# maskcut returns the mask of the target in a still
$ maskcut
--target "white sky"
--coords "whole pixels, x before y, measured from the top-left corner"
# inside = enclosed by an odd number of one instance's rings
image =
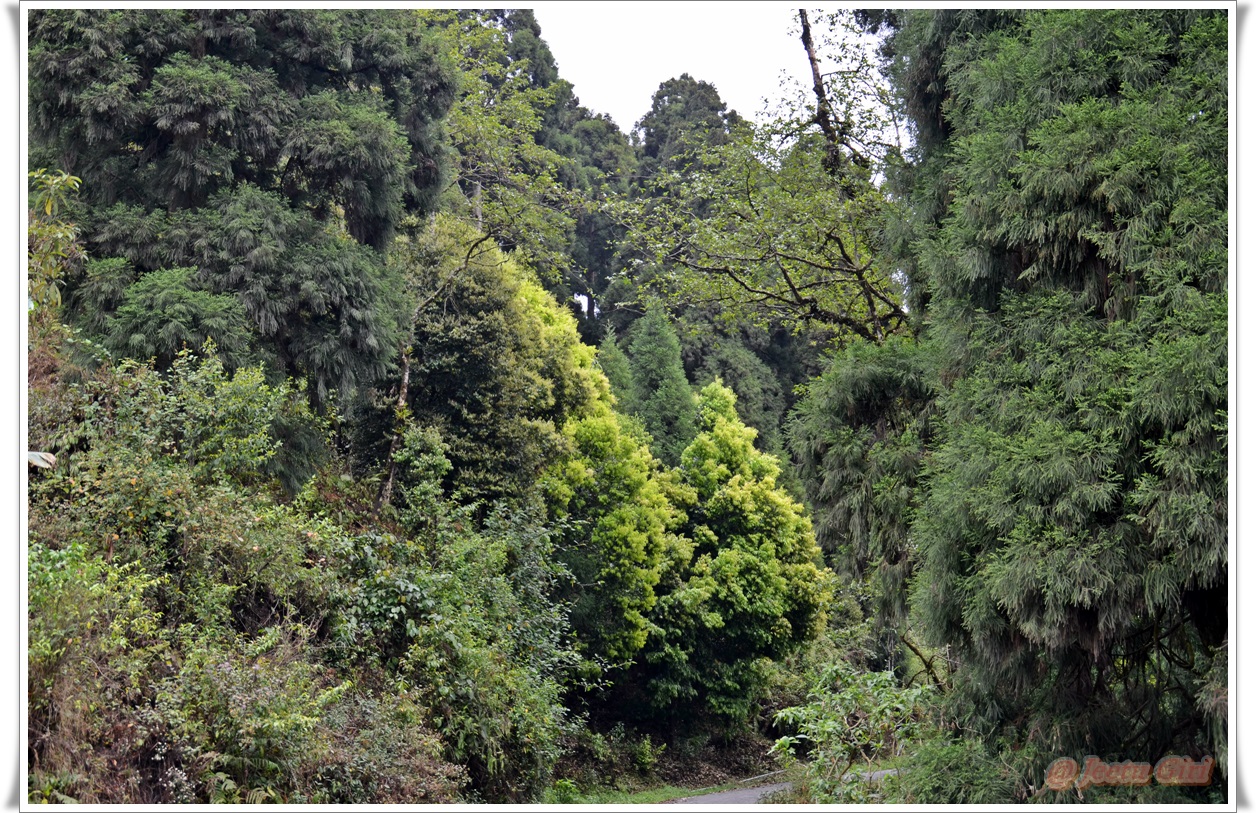
[[[544,39],[554,55],[560,76],[573,84],[576,97],[593,112],[609,114],[625,133],[650,110],[651,98],[662,82],[685,73],[714,85],[727,106],[747,118],[759,119],[765,97],[777,98],[782,70],[801,80],[811,75],[801,40],[788,34],[790,23],[796,20],[798,3],[769,2],[543,2],[532,5]]]

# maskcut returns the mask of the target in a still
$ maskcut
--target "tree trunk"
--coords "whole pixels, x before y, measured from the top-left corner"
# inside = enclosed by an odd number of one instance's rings
[[[397,466],[395,456],[399,450],[404,436],[408,398],[408,389],[410,376],[411,346],[402,349],[402,377],[398,389],[398,394],[395,410],[395,427],[388,455],[388,472],[384,483],[382,484],[373,508],[372,519],[377,519],[384,505],[388,504],[391,500]]]
[[[800,9],[801,39],[807,54],[813,81],[813,89],[817,102],[815,120],[825,137],[827,148],[824,164],[830,175],[838,180],[845,191],[853,194],[853,189],[849,178],[843,173],[849,160],[841,151],[847,134],[845,124],[836,121],[824,86],[823,79],[813,41],[808,17],[805,9]],[[863,163],[861,158],[856,157],[857,162]]]

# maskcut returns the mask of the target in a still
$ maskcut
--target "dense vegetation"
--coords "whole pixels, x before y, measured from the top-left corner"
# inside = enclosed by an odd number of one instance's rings
[[[815,81],[761,124],[728,110],[715,87],[688,74],[665,81],[631,134],[579,104],[529,11],[47,9],[30,11],[28,288],[27,791],[32,802],[559,802],[740,741],[763,742],[797,771],[799,799],[825,802],[1222,801],[1228,776],[1227,15],[1207,10],[891,11],[797,15],[797,34]],[[1046,788],[1044,774],[1057,756],[1113,761],[1216,757],[1212,784]],[[888,759],[900,772],[877,786],[860,775]]]

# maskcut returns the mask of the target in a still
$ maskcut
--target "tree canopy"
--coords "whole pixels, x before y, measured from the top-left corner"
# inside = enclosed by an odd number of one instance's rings
[[[916,307],[925,309],[920,339],[834,356],[829,372],[811,387],[792,434],[826,545],[847,550],[859,572],[880,574],[888,600],[882,610],[953,654],[952,712],[993,747],[1000,736],[1017,743],[1020,776],[1038,776],[1053,755],[1078,751],[1116,753],[1153,763],[1165,753],[1225,753],[1216,677],[1225,662],[1228,565],[1227,506],[1226,148],[1225,15],[1205,12],[1079,11],[899,14],[885,48],[918,137],[916,161],[895,179],[909,202],[905,261]]]
[[[807,77],[753,122],[728,109],[716,86],[689,73],[666,79],[629,130],[582,105],[530,9],[48,9],[29,12],[27,282],[26,790],[28,803],[600,803],[658,783],[794,770],[788,801],[825,803],[1216,802],[1228,799],[1230,686],[1229,58],[1232,13],[1207,8],[782,11]],[[1200,776],[1135,785],[1068,775],[1071,760],[1184,767]],[[897,772],[877,783],[864,778],[891,758]]]
[[[210,294],[236,297],[249,317],[267,360],[281,373],[309,378],[312,396],[324,401],[332,389],[349,391],[385,372],[397,322],[383,290],[383,251],[405,209],[432,209],[447,171],[441,127],[454,95],[454,69],[436,45],[435,35],[403,12],[254,10],[46,10],[32,14],[30,60],[31,137],[33,154],[91,179],[82,189],[82,242],[93,258],[125,257],[141,277],[158,269],[195,268],[196,284]],[[114,345],[146,349],[126,336],[114,336]],[[83,299],[84,310],[107,304]]]

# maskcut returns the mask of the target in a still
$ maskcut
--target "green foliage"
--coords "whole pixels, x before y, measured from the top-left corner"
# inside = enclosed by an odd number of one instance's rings
[[[29,172],[31,187],[27,237],[27,262],[28,294],[32,307],[58,310],[62,302],[61,286],[84,256],[77,226],[56,217],[80,187],[81,179],[62,171],[52,172],[44,168]]]
[[[599,781],[641,782],[664,751],[754,722],[780,727],[779,753],[808,749],[803,790],[816,801],[954,803],[1073,800],[1037,790],[1047,762],[1064,754],[1153,761],[1170,752],[1228,757],[1227,15],[1210,10],[884,11],[798,16],[807,56],[836,62],[765,127],[743,123],[710,86],[687,75],[663,83],[632,139],[579,104],[528,10],[36,9],[30,16],[31,166],[29,183],[30,385],[27,574],[29,801],[103,803],[587,802]],[[1214,788],[1090,788],[1084,802],[1218,801]],[[895,95],[877,78],[856,23],[875,33]],[[564,305],[577,292],[599,300],[603,318],[575,319]],[[900,772],[872,786],[861,773],[891,759]],[[913,147],[899,149],[898,113],[909,116]],[[780,468],[784,427],[798,478]]]
[[[673,466],[680,461],[681,453],[694,437],[696,405],[692,390],[685,375],[681,360],[679,340],[666,312],[656,306],[634,324],[628,347],[629,367],[635,387],[633,394],[627,400],[651,437],[651,446],[656,455],[666,464]]]
[[[782,326],[792,331],[815,330],[842,341],[857,337],[877,341],[906,325],[902,281],[884,250],[886,217],[891,208],[876,176],[900,162],[895,107],[888,87],[878,82],[868,49],[854,31],[851,14],[838,12],[820,20],[820,57],[838,68],[815,76],[815,100],[786,99],[772,122],[755,126],[732,114],[722,123],[717,112],[723,110],[714,89],[687,76],[663,84],[655,98],[655,107],[641,122],[644,155],[662,165],[648,194],[616,207],[628,230],[627,241],[641,252],[641,280],[670,302],[705,308],[727,325]],[[803,24],[808,56],[816,57],[810,25]]]
[[[878,248],[886,201],[864,172],[856,195],[847,183],[826,173],[824,151],[812,136],[782,142],[776,128],[736,130],[727,143],[698,154],[688,172],[661,175],[657,197],[626,205],[622,214],[631,228],[628,239],[647,252],[648,261],[668,271],[653,275],[649,283],[669,302],[716,307],[725,323],[747,323],[763,328],[776,321],[795,331],[818,326],[840,337],[880,340],[905,323],[901,287]],[[794,128],[794,123],[780,123],[781,130]]]
[[[130,362],[104,369],[82,385],[60,385],[70,391],[62,434],[48,440],[59,453],[61,465],[31,485],[30,506],[33,539],[60,547],[81,542],[97,555],[139,562],[174,579],[163,589],[167,619],[213,625],[268,616],[290,603],[309,612],[325,595],[325,580],[316,564],[318,548],[288,511],[270,503],[265,491],[273,487],[272,466],[277,445],[269,432],[278,417],[314,423],[303,400],[285,387],[271,388],[255,368],[228,375],[215,357],[200,361],[185,352],[176,359],[168,378]]]
[[[415,355],[408,392],[410,415],[417,424],[439,429],[453,467],[446,486],[468,498],[518,497],[534,487],[542,472],[567,449],[562,427],[569,417],[585,413],[606,385],[593,366],[594,351],[580,342],[573,317],[554,302],[532,277],[490,243],[487,236],[453,219],[441,216],[415,236],[404,257],[413,278]]]
[[[159,269],[125,288],[115,315],[106,319],[104,344],[118,356],[144,360],[153,358],[161,370],[169,367],[178,352],[185,348],[197,350],[210,340],[214,343],[219,356],[228,367],[235,368],[247,361],[250,341],[249,325],[243,308],[234,297],[213,294],[192,288],[194,268]]]
[[[907,616],[906,588],[913,562],[910,533],[915,515],[923,452],[933,433],[931,420],[933,389],[929,348],[911,340],[892,338],[881,345],[855,344],[830,357],[828,369],[808,384],[789,425],[789,439],[807,495],[821,547],[833,553],[832,559],[848,578],[873,578],[878,585],[876,614],[879,623],[901,626]]]
[[[235,296],[252,323],[251,332],[267,358],[284,373],[308,380],[311,396],[326,404],[332,389],[347,393],[360,383],[373,381],[386,371],[388,354],[395,343],[401,307],[395,296],[398,283],[375,252],[333,231],[290,204],[281,194],[245,184],[211,197],[202,208],[171,213],[145,212],[138,206],[118,204],[98,213],[97,255],[123,257],[142,275],[173,266],[198,268],[195,286],[214,294]],[[98,282],[74,300],[86,309],[109,304],[109,289]]]
[[[545,485],[552,514],[568,521],[560,546],[560,559],[570,568],[573,579],[571,592],[573,628],[588,657],[617,662],[631,658],[646,641],[647,616],[655,601],[653,586],[657,583],[670,528],[677,523],[677,513],[670,501],[663,476],[645,444],[621,425],[621,417],[605,406],[595,414],[568,422],[565,430],[573,452],[548,475]]]
[[[911,747],[899,773],[883,781],[887,786],[886,801],[901,803],[956,804],[1004,804],[1024,797],[1026,789],[999,755],[990,753],[979,739],[934,734]]]
[[[597,364],[606,377],[615,400],[615,408],[624,415],[636,414],[638,407],[635,399],[638,391],[632,374],[631,363],[621,347],[615,333],[612,329],[598,346]]]
[[[749,331],[736,331],[731,336],[705,320],[683,321],[680,335],[683,356],[692,379],[699,388],[718,378],[736,394],[738,414],[744,422],[758,432],[757,444],[760,449],[779,456],[783,450],[779,430],[786,411],[787,400],[778,376],[752,347],[761,343],[758,336],[748,336]]]
[[[371,222],[368,233],[386,234],[388,216],[397,214],[361,195],[392,196],[399,182],[409,196],[422,196],[439,184],[438,122],[452,101],[452,68],[439,54],[431,37],[403,12],[356,10],[346,12],[275,10],[99,10],[82,13],[50,9],[31,20],[32,131],[38,142],[70,147],[81,163],[101,174],[100,200],[125,195],[155,201],[173,199],[175,208],[193,208],[214,192],[242,182],[271,181],[325,209],[332,202],[344,208],[348,222]],[[327,140],[308,135],[330,125],[333,117],[361,124],[331,151]],[[391,146],[395,136],[379,139],[379,124],[409,141],[409,149],[398,155]],[[318,107],[336,95],[341,105],[333,116]],[[149,184],[131,188],[124,177],[138,173]],[[371,116],[388,105],[392,109],[387,121]],[[366,234],[354,235],[365,243],[380,245]],[[266,177],[277,168],[284,177]]]
[[[91,589],[98,579],[99,562],[89,560],[81,542],[59,551],[36,542],[27,550],[28,628],[28,693],[30,699],[28,726],[36,743],[51,722],[53,700],[51,695],[62,659],[88,629],[88,622],[92,620]]]
[[[804,741],[810,748],[805,783],[810,801],[821,803],[857,803],[875,800],[861,772],[851,770],[858,762],[867,771],[879,760],[900,755],[905,744],[913,740],[924,726],[928,690],[922,687],[900,687],[893,673],[859,672],[844,661],[838,661],[825,672],[813,688],[806,705],[783,710],[776,715],[778,722],[795,728],[799,733],[779,739],[773,750],[788,762],[792,757],[792,749]]]
[[[115,753],[124,753],[133,732],[124,729],[118,737],[107,734],[124,714],[123,709],[151,698],[152,681],[167,671],[170,661],[169,637],[151,603],[165,580],[135,564],[111,565],[78,541],[60,549],[33,541],[28,550],[28,686],[30,702],[27,721],[31,759],[31,793],[45,799],[109,800],[120,783],[139,785],[141,779],[129,764],[108,766],[96,745],[103,741],[118,740]],[[102,776],[112,776],[114,781],[102,782]]]
[[[443,758],[465,767],[472,795],[487,801],[527,801],[546,788],[568,722],[559,698],[561,681],[578,658],[568,644],[565,608],[551,600],[566,572],[556,561],[552,531],[534,513],[495,505],[483,521],[476,521],[476,506],[460,506],[445,499],[439,482],[449,466],[440,437],[430,430],[411,429],[399,454],[397,529],[405,534],[380,533],[376,522],[363,523],[370,530],[346,541],[329,558],[336,577],[329,656],[340,665],[365,665],[383,674],[406,706],[420,710],[441,737]],[[299,499],[302,509],[324,511],[327,504],[346,504],[352,499],[353,484],[314,483]],[[367,499],[359,510],[370,511]]]
[[[345,393],[382,375],[395,345],[396,325],[381,255],[406,207],[427,211],[444,185],[440,122],[453,100],[453,68],[412,15],[400,11],[182,10],[46,10],[33,15],[30,34],[32,149],[73,157],[72,171],[84,177],[82,242],[96,259],[126,258],[140,277],[160,269],[196,268],[198,289],[237,299],[252,323],[252,337],[283,374],[307,378],[311,397],[324,404],[333,388]],[[192,311],[217,320],[222,350],[233,352],[239,317],[224,301],[191,296],[170,281],[150,284]],[[174,340],[136,312],[121,315],[114,343],[136,353],[169,352]],[[109,302],[97,292],[76,301],[74,318],[99,322],[91,306]],[[204,330],[189,324],[185,334]]]
[[[442,745],[419,707],[411,701],[386,692],[374,697],[358,693],[346,696],[326,709],[314,733],[318,744],[313,754],[301,761],[303,801],[324,804],[392,803],[396,804],[433,803],[455,801],[460,787],[465,781],[465,771],[441,760]]]
[[[701,392],[699,419],[701,431],[683,454],[672,502],[686,510],[683,534],[666,552],[667,567],[656,591],[660,597],[651,616],[651,635],[629,682],[647,688],[645,701],[659,713],[674,713],[677,708],[699,702],[704,712],[730,723],[744,721],[767,678],[766,659],[783,657],[817,634],[824,624],[832,594],[831,574],[820,565],[820,554],[805,510],[776,485],[778,463],[753,447],[754,433],[737,419],[734,394],[715,381]]]
[[[652,98],[650,111],[636,124],[640,134],[646,174],[653,175],[662,170],[684,169],[691,159],[691,153],[702,148],[725,143],[730,131],[743,121],[736,112],[728,110],[715,87],[708,82],[697,80],[687,73],[662,82]]]
[[[184,752],[183,759],[206,765],[201,780],[209,785],[210,799],[216,802],[279,799],[291,792],[295,784],[293,765],[314,746],[314,731],[325,709],[344,695],[350,684],[328,685],[327,676],[303,656],[309,632],[276,626],[262,631],[253,641],[240,638],[191,640],[184,651],[180,669],[159,687],[154,708],[165,729],[163,733]]]
[[[886,50],[918,132],[918,161],[900,180],[911,203],[904,258],[918,307],[927,310],[924,357],[937,366],[912,364],[910,353],[895,352],[900,402],[873,404],[867,419],[839,387],[817,392],[816,410],[855,406],[857,421],[883,421],[889,432],[872,444],[848,434],[850,451],[825,452],[820,411],[811,411],[798,438],[831,459],[822,470],[855,477],[868,470],[898,482],[897,502],[911,513],[908,534],[879,518],[859,529],[857,480],[835,489],[833,525],[875,555],[879,546],[910,538],[914,622],[931,645],[949,646],[958,666],[947,709],[963,727],[1026,756],[1013,766],[1022,784],[1034,784],[1052,753],[1110,753],[1154,763],[1164,753],[1223,753],[1217,685],[1208,678],[1227,637],[1227,88],[1217,67],[1226,60],[1226,15],[1202,11],[921,12],[901,16]]]
[[[460,94],[448,118],[450,141],[458,157],[458,184],[450,192],[459,196],[449,206],[497,241],[503,250],[518,250],[519,261],[535,269],[547,280],[557,275],[566,260],[560,247],[569,241],[574,228],[574,214],[578,209],[578,197],[560,183],[559,176],[568,170],[570,161],[539,142],[545,113],[555,105],[555,92],[544,74],[555,69],[535,52],[545,46],[520,18],[529,11],[505,12],[505,26],[490,25],[489,17],[500,12],[420,11],[426,23],[444,28],[452,58],[461,68]],[[532,48],[523,45],[521,37],[533,43]]]
[[[436,612],[425,613],[422,622],[409,629],[412,640],[400,664],[401,686],[429,711],[445,741],[448,758],[466,766],[474,791],[486,801],[526,801],[536,798],[548,785],[567,723],[560,697],[560,678],[575,660],[562,641],[566,619],[546,598],[556,577],[549,532],[527,516],[502,512],[491,518],[482,535],[460,531],[456,520],[428,551],[434,571],[442,575],[443,592]]]
[[[369,729],[361,736],[323,722],[342,702],[351,678],[327,668],[317,637],[345,616],[341,570],[352,541],[335,525],[272,502],[270,466],[277,445],[268,431],[279,415],[317,425],[299,394],[268,386],[256,368],[228,375],[216,358],[201,360],[181,353],[166,377],[131,362],[100,369],[84,384],[55,383],[42,391],[70,390],[62,464],[31,483],[30,510],[32,536],[29,549],[32,758],[40,797],[72,796],[83,801],[228,801],[452,799],[461,776],[436,754],[442,747],[417,711],[395,706],[381,712],[343,712]]]

